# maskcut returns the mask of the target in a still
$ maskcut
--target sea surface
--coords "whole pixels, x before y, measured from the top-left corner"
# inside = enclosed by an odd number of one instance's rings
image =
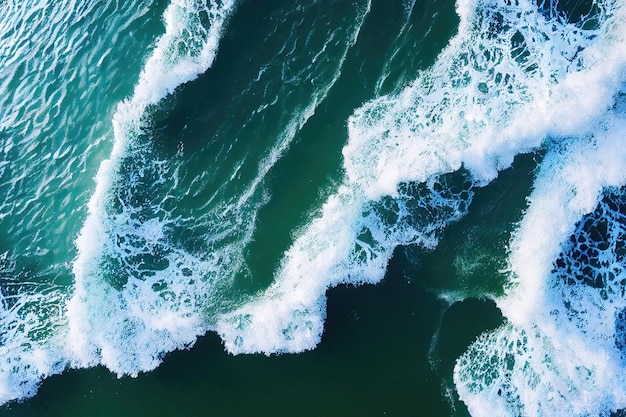
[[[0,0],[0,416],[621,416],[626,408],[626,4],[615,0],[145,0]]]

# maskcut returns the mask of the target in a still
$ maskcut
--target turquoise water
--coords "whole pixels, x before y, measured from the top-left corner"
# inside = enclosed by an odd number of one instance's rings
[[[2,415],[454,415],[607,415],[626,407],[624,262],[626,154],[623,150],[626,14],[618,1],[373,1],[133,1],[118,3],[32,0],[0,3],[0,398]]]

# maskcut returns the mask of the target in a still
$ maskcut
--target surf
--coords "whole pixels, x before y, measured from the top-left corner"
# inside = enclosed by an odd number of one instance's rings
[[[341,283],[376,283],[383,278],[387,263],[395,248],[401,245],[417,245],[433,249],[446,225],[462,216],[471,202],[474,187],[486,185],[512,163],[514,156],[542,147],[547,137],[561,137],[576,133],[612,105],[612,95],[620,85],[611,75],[619,70],[621,59],[617,42],[612,35],[602,36],[604,13],[571,24],[558,10],[556,3],[545,4],[545,10],[533,3],[457,2],[457,10],[461,19],[457,34],[439,56],[435,64],[398,94],[375,99],[356,111],[348,122],[349,140],[343,151],[345,176],[342,183],[286,252],[273,284],[264,295],[221,320],[217,328],[231,352],[295,352],[313,348],[320,341],[325,313],[325,290]],[[602,57],[605,47],[614,53],[607,66]],[[452,173],[461,179],[449,181]]]
[[[272,286],[258,299],[223,317],[217,328],[230,352],[297,352],[313,348],[321,339],[325,314],[326,290],[341,283],[376,283],[382,279],[393,250],[400,245],[436,246],[440,230],[462,216],[471,201],[473,188],[486,185],[511,164],[515,155],[542,149],[549,152],[541,164],[528,209],[510,244],[510,286],[497,303],[508,322],[499,330],[482,336],[459,360],[453,376],[461,399],[467,404],[472,415],[568,415],[607,414],[624,406],[624,382],[622,378],[623,288],[618,283],[623,270],[621,257],[610,251],[598,259],[607,259],[600,270],[586,262],[567,260],[573,255],[567,241],[578,242],[585,216],[595,211],[612,231],[603,237],[604,246],[619,247],[621,222],[619,210],[625,176],[622,143],[623,116],[624,20],[622,5],[614,2],[579,4],[458,1],[459,31],[434,64],[399,94],[381,97],[358,109],[348,122],[349,140],[343,151],[345,176],[342,183],[286,253]],[[451,172],[462,178],[460,189],[450,187],[446,181]],[[600,284],[568,284],[571,275]],[[416,208],[429,207],[428,215],[415,220]]]
[[[3,93],[0,98],[0,190],[3,197],[0,206],[0,279],[2,290],[0,296],[0,355],[3,359],[0,374],[0,403],[34,395],[41,379],[61,371],[66,365],[64,333],[67,323],[65,309],[72,283],[69,265],[76,253],[71,236],[75,237],[82,221],[84,208],[100,154],[106,152],[107,127],[97,121],[108,104],[101,96],[109,97],[124,89],[125,82],[115,82],[109,77],[99,79],[93,75],[96,67],[106,75],[116,61],[110,57],[110,46],[118,36],[145,24],[146,4],[139,2],[105,5],[94,2],[61,2],[53,3],[35,1],[22,3],[6,2],[0,3],[0,55],[3,68],[0,83]],[[116,42],[131,52],[146,40],[142,35],[129,45],[127,37]],[[120,72],[140,63],[127,59]],[[85,37],[93,31],[92,44]],[[83,88],[89,83],[92,89]]]
[[[238,284],[256,280],[246,255],[254,239],[259,211],[272,198],[266,183],[276,165],[341,76],[344,62],[371,10],[369,0],[352,7],[336,32],[299,30],[309,15],[303,8],[286,6],[284,19],[271,24],[292,26],[286,38],[269,37],[268,57],[248,83],[233,84],[232,104],[213,110],[217,121],[201,145],[185,142],[189,119],[167,120],[187,89],[208,82],[229,22],[242,5],[232,1],[199,2],[175,0],[163,12],[164,34],[153,43],[130,95],[110,109],[112,125],[91,154],[95,183],[83,209],[68,270],[73,280],[60,291],[32,293],[27,303],[48,302],[59,310],[52,327],[44,320],[41,340],[31,340],[21,328],[39,329],[41,317],[16,315],[20,308],[3,298],[4,316],[9,321],[2,345],[23,357],[8,360],[0,402],[33,396],[41,379],[65,369],[103,365],[118,375],[136,375],[156,368],[170,351],[188,348],[206,331],[217,331],[229,353],[294,353],[312,349],[321,341],[326,315],[326,290],[341,284],[374,284],[383,279],[389,261],[397,247],[411,245],[434,250],[446,227],[466,215],[477,187],[487,186],[522,153],[545,151],[527,210],[509,245],[510,283],[497,303],[508,323],[478,339],[458,361],[454,378],[460,396],[474,415],[567,412],[573,413],[606,412],[623,406],[623,382],[618,375],[622,359],[623,310],[617,249],[601,249],[613,267],[596,271],[602,278],[587,286],[568,283],[572,267],[586,277],[585,267],[573,261],[583,249],[568,238],[594,233],[583,226],[609,217],[614,227],[602,236],[614,243],[620,239],[624,155],[621,151],[624,18],[621,4],[612,1],[568,4],[554,2],[458,0],[459,29],[431,66],[394,93],[366,101],[348,120],[341,178],[299,226],[271,274],[248,288]],[[581,374],[597,387],[590,402],[577,402],[568,390]],[[557,343],[565,335],[582,348],[571,354]],[[591,322],[574,312],[592,308],[597,313]],[[243,116],[234,111],[244,102],[254,109]],[[596,339],[604,341],[594,352],[583,347]],[[375,90],[380,92],[388,77],[386,66]],[[12,271],[9,255],[2,255],[3,271]],[[159,129],[166,130],[180,142],[161,139]],[[593,299],[577,306],[564,299]],[[553,390],[535,390],[540,380]],[[494,362],[498,365],[485,374],[484,365]],[[105,51],[98,62],[106,62],[111,51]],[[450,302],[472,294],[456,293]],[[551,357],[549,366],[536,361]],[[608,321],[615,326],[590,325]]]

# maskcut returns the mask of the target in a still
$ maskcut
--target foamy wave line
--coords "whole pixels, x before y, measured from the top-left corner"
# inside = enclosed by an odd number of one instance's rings
[[[37,226],[49,226],[49,231],[60,230],[50,217],[58,188],[67,188],[67,181],[76,181],[69,171],[79,163],[71,157],[70,147],[80,154],[80,146],[76,147],[66,125],[82,126],[89,117],[71,117],[72,123],[66,123],[74,107],[64,102],[73,90],[72,82],[86,74],[87,69],[107,47],[100,45],[75,50],[94,28],[104,21],[115,26],[122,18],[129,24],[136,21],[144,14],[145,4],[137,2],[104,6],[98,1],[26,1],[22,2],[0,2],[0,65],[7,70],[2,81],[5,92],[0,100],[0,107],[9,110],[0,116],[0,131],[7,134],[2,138],[5,163],[0,163],[0,171],[6,166],[20,166],[9,176],[12,184],[0,211],[5,212],[4,203],[12,209],[0,215],[24,219],[17,223],[17,239],[32,239],[29,233],[20,238],[20,232]],[[33,265],[16,267],[16,262],[46,254],[48,249],[39,249],[39,241],[49,235],[39,232],[23,251],[18,249],[21,245],[13,245],[10,251],[0,255],[0,277],[3,285],[0,301],[0,404],[33,396],[43,378],[63,371],[68,366],[68,356],[65,349],[67,320],[65,307],[69,296],[65,281],[69,267],[56,258],[58,264],[36,261]],[[105,30],[100,38],[109,39],[113,33]],[[32,186],[36,181],[40,184],[34,196]],[[24,221],[35,222],[24,229]],[[9,152],[18,148],[19,152],[13,156]],[[49,203],[51,210],[41,209]],[[64,178],[60,183],[50,180]],[[43,246],[55,244],[47,241]],[[61,215],[64,222],[69,218]]]
[[[509,322],[501,328],[478,339],[460,359],[455,370],[455,381],[461,397],[474,416],[507,415],[563,416],[608,415],[613,411],[626,407],[626,380],[623,357],[619,347],[619,316],[626,306],[622,281],[625,277],[623,259],[613,256],[603,257],[590,276],[584,269],[591,267],[590,260],[577,262],[564,260],[569,266],[561,278],[554,262],[562,256],[571,235],[581,243],[581,235],[575,232],[576,223],[596,208],[604,189],[626,185],[626,152],[623,144],[626,119],[623,115],[608,115],[587,137],[573,138],[551,150],[542,164],[530,201],[530,205],[511,243],[510,265],[514,280],[510,292],[497,303]],[[611,231],[624,225],[611,224],[611,218],[604,214],[601,220],[609,223],[605,237],[609,253],[615,250],[616,239],[623,239],[623,235]],[[574,281],[583,277],[587,280],[596,280],[596,273],[602,274],[602,288]]]
[[[626,185],[626,153],[623,146],[626,117],[621,83],[626,79],[626,11],[618,2],[593,3],[601,12],[599,36],[580,52],[585,61],[581,70],[567,77],[560,84],[574,89],[574,106],[557,101],[550,107],[542,106],[542,110],[557,115],[553,128],[544,132],[553,136],[553,141],[546,143],[548,153],[542,163],[529,201],[530,205],[510,243],[511,284],[506,296],[496,301],[508,322],[499,329],[481,336],[457,362],[454,378],[460,396],[474,416],[508,415],[559,416],[609,415],[615,410],[626,407],[626,380],[619,328],[626,302],[624,295],[624,265],[614,246],[623,238],[621,221],[610,216],[611,209],[602,209],[599,220],[609,228],[602,236],[605,252],[599,256],[596,249],[579,256],[570,247],[574,239],[576,245],[591,246],[593,242],[585,242],[582,229],[577,229],[577,224],[598,207],[602,208],[601,198],[613,189]]]
[[[329,198],[317,217],[305,228],[285,255],[273,285],[257,300],[222,318],[217,329],[230,352],[295,352],[313,348],[321,338],[325,313],[325,290],[341,283],[378,282],[384,275],[388,259],[396,246],[403,244],[436,245],[438,231],[463,214],[463,209],[471,200],[471,190],[451,198],[436,198],[435,187],[428,190],[435,198],[412,194],[404,185],[430,183],[464,167],[470,171],[473,184],[486,184],[511,164],[515,155],[537,148],[548,135],[559,137],[574,134],[611,106],[613,94],[619,86],[615,78],[623,61],[618,21],[613,4],[599,5],[595,15],[573,23],[556,12],[556,2],[545,5],[548,13],[543,13],[534,2],[458,1],[457,10],[461,19],[458,32],[434,65],[397,96],[382,97],[363,106],[349,120],[349,141],[343,151],[346,176],[337,193]],[[413,200],[418,207],[435,207],[442,212],[428,221],[410,223],[407,208]],[[381,216],[374,214],[376,205],[388,206],[387,213]],[[593,28],[585,19],[596,20],[600,26]],[[550,12],[560,17],[550,18]]]
[[[243,248],[251,239],[257,206],[258,191],[269,171],[338,79],[349,48],[355,42],[362,24],[371,7],[369,1],[359,10],[356,22],[350,22],[350,38],[342,46],[336,69],[325,83],[313,93],[311,101],[293,116],[279,136],[278,141],[259,163],[258,172],[240,196],[231,204],[223,202],[236,218],[246,215],[245,224],[232,224],[233,234],[237,235],[236,241],[214,247],[200,259],[174,247],[168,242],[164,232],[170,220],[158,216],[148,221],[136,221],[138,209],[122,201],[122,213],[112,214],[107,199],[120,161],[139,147],[131,140],[140,132],[143,114],[132,104],[135,100],[146,105],[142,111],[155,101],[143,92],[157,87],[151,85],[138,87],[139,91],[130,101],[122,104],[115,118],[116,136],[118,131],[125,132],[120,138],[130,142],[113,150],[114,158],[103,163],[101,169],[105,174],[105,181],[111,181],[107,188],[97,187],[105,193],[95,200],[94,210],[100,210],[87,219],[96,222],[95,227],[86,223],[85,228],[89,233],[100,232],[97,246],[78,246],[90,252],[80,256],[74,266],[77,273],[77,290],[70,304],[70,340],[77,340],[71,347],[73,366],[89,366],[100,363],[117,373],[133,375],[156,367],[166,352],[193,344],[197,336],[205,332],[210,325],[204,316],[215,296],[219,283],[215,280],[225,281],[241,268]],[[126,255],[151,255],[152,245],[168,266],[154,276],[130,279],[121,290],[112,287],[103,276],[107,271],[101,259],[108,257],[125,263]],[[127,241],[136,240],[145,248],[138,248]],[[123,235],[125,242],[120,244],[115,235]],[[155,285],[167,287],[167,291],[155,290]],[[213,228],[220,230],[229,227],[222,224]],[[222,210],[220,222],[225,223],[223,216],[228,213]],[[334,33],[327,41],[337,40]],[[126,265],[132,273],[134,265]],[[170,90],[163,89],[165,95]]]
[[[165,33],[157,42],[143,69],[131,98],[120,103],[113,118],[114,142],[110,159],[102,162],[96,177],[96,189],[88,205],[89,214],[76,241],[78,255],[73,265],[75,280],[73,295],[67,306],[69,322],[67,353],[72,366],[83,367],[102,363],[115,372],[133,374],[155,368],[164,353],[192,343],[203,331],[199,325],[199,319],[193,315],[170,311],[157,319],[150,315],[151,300],[144,300],[146,311],[135,302],[132,288],[122,293],[115,291],[100,278],[101,257],[111,251],[113,228],[107,208],[119,165],[140,133],[149,107],[156,104],[182,84],[195,78],[209,68],[214,61],[224,25],[236,5],[234,0],[200,2],[189,0],[174,0],[164,12]],[[116,332],[138,336],[134,349],[144,351],[129,360],[121,359],[121,352],[128,340],[112,340],[116,336],[110,333],[109,320],[118,324]],[[152,228],[148,227],[145,232],[153,235],[150,240],[158,240],[159,224]],[[141,333],[141,328],[154,329],[153,333]]]

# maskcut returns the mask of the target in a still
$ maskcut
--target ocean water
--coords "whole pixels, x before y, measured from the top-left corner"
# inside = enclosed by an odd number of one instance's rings
[[[618,0],[396,0],[300,0],[184,0],[105,2],[86,0],[4,0],[0,8],[0,416],[157,415],[272,415],[611,416],[626,408],[626,9]]]

